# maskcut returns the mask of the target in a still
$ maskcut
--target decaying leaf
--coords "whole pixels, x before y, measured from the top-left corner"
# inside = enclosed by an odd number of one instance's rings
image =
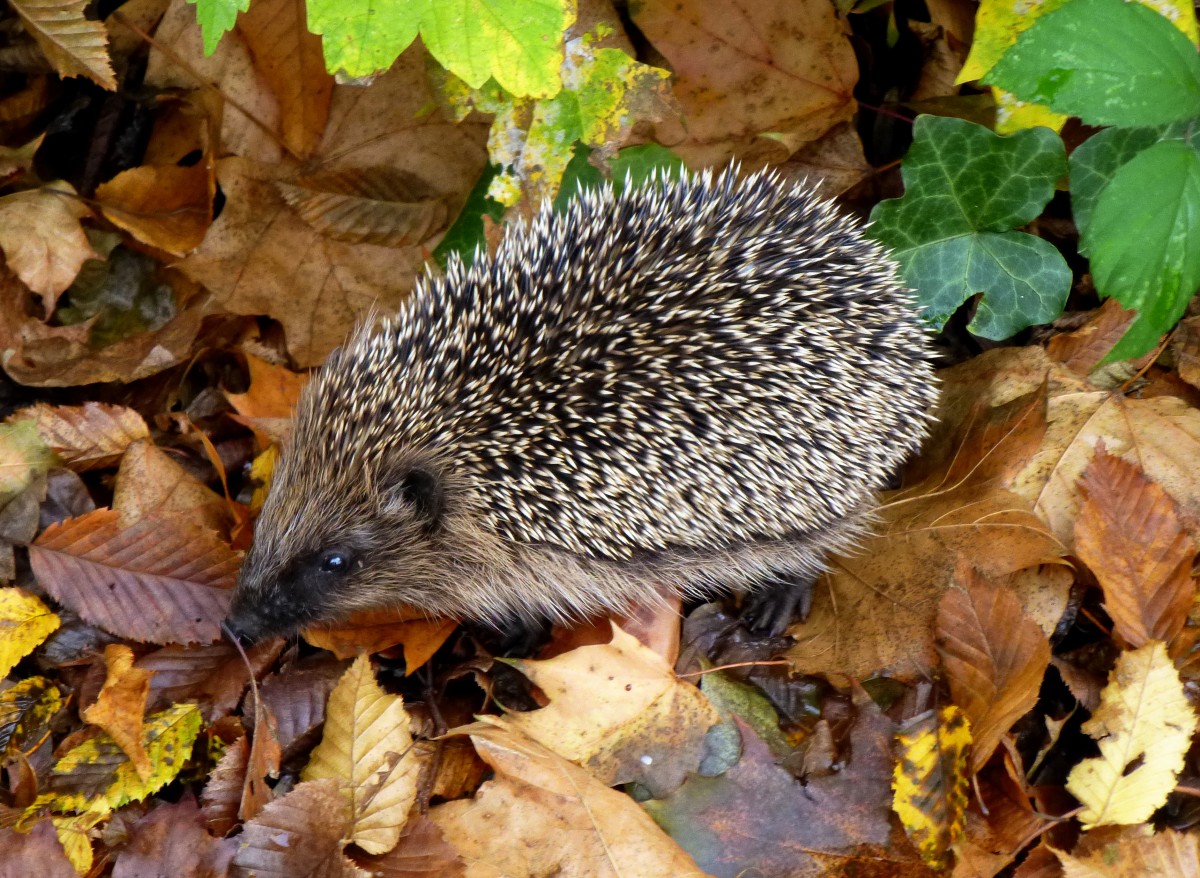
[[[0,679],[4,678],[20,660],[44,641],[61,624],[58,615],[53,612],[37,597],[18,587],[0,588]]]
[[[1114,824],[1135,824],[1145,822],[1164,802],[1173,789],[1198,721],[1184,692],[1181,681],[1161,642],[1154,641],[1120,656],[1102,696],[1101,706],[1083,726],[1083,731],[1097,739],[1102,755],[1080,762],[1070,774],[1065,788],[1084,805],[1080,818],[1086,828]]]
[[[963,569],[958,577],[961,588],[951,588],[942,599],[937,622],[938,650],[946,669],[954,704],[962,710],[972,732],[971,772],[979,771],[1016,720],[1033,708],[1038,698],[1042,678],[1050,660],[1050,647],[1041,629],[1023,614],[1021,605],[1006,583],[987,580],[972,569]]]
[[[120,635],[136,640],[163,643],[212,642],[221,636],[220,625],[228,613],[233,578],[240,563],[234,552],[211,531],[179,524],[171,519],[143,519],[126,527],[115,510],[100,510],[46,529],[30,549],[31,564],[40,584],[56,599],[90,621]]]
[[[1115,633],[1126,644],[1136,649],[1155,639],[1169,643],[1182,629],[1196,592],[1191,568],[1198,548],[1184,527],[1177,506],[1161,487],[1147,479],[1144,473],[1136,466],[1099,449],[1079,482],[1084,501],[1075,524],[1076,551],[1096,576],[1104,590],[1105,607],[1113,621]]]
[[[679,680],[664,660],[614,625],[611,644],[580,647],[547,661],[513,661],[514,665],[533,681],[548,696],[550,704],[536,711],[508,713],[507,723],[554,752],[585,767],[600,781],[610,786],[637,781],[659,798],[672,792],[699,763],[707,730],[719,720],[718,712],[693,684]]]
[[[314,751],[302,775],[304,781],[314,781],[327,778],[338,780],[350,827],[348,839],[369,853],[381,855],[395,846],[416,796],[419,765],[402,699],[385,693],[376,682],[370,659],[364,655],[357,659],[330,696],[322,741]]]
[[[271,803],[244,827],[231,872],[232,878],[293,878],[297,876],[319,875],[323,878],[362,878],[362,874],[341,852],[344,837],[349,828],[349,821],[336,779],[326,778],[302,783],[285,796]]]
[[[925,861],[936,868],[944,864],[950,850],[964,832],[967,802],[968,780],[967,750],[971,740],[969,726],[962,711],[953,705],[936,711],[931,710],[915,716],[896,732],[899,754],[895,770],[893,807]]]
[[[44,677],[34,676],[22,680],[0,693],[0,756],[6,753],[11,749],[24,751],[36,745],[49,735],[49,723],[63,706],[64,702],[60,690]]]

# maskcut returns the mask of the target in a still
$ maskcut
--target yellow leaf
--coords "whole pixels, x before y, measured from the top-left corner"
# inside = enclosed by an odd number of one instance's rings
[[[338,780],[352,817],[349,840],[373,855],[385,853],[396,845],[410,809],[415,801],[419,767],[412,745],[409,717],[399,696],[386,694],[376,683],[369,658],[364,655],[359,657],[341,679],[329,697],[322,740],[315,750],[301,776],[304,781],[332,778]]]
[[[967,802],[968,774],[967,750],[971,740],[969,724],[961,709],[949,705],[936,713],[931,710],[914,717],[897,731],[899,754],[893,777],[893,807],[925,862],[939,869],[945,862],[947,853],[964,832]]]
[[[133,667],[134,656],[132,650],[124,644],[110,644],[105,648],[106,678],[96,701],[82,713],[83,720],[105,730],[130,759],[141,780],[148,780],[153,772],[148,755],[142,744],[143,714],[153,672]]]
[[[45,677],[36,676],[24,679],[0,693],[0,757],[8,747],[16,747],[26,752],[49,734],[48,727],[50,721],[64,705],[60,690]]]
[[[1085,806],[1079,817],[1086,830],[1100,825],[1144,823],[1166,800],[1181,769],[1198,721],[1184,693],[1182,684],[1162,642],[1155,640],[1138,649],[1121,655],[1101,696],[1101,704],[1082,730],[1097,739],[1102,755],[1077,764],[1068,778],[1067,789]]]
[[[59,627],[60,619],[37,597],[18,587],[0,588],[0,678],[5,677],[22,658],[31,652]]]
[[[89,833],[95,826],[108,817],[111,812],[103,802],[98,802],[95,807],[81,814],[64,816],[52,814],[51,819],[59,840],[71,865],[82,875],[88,875],[93,865],[93,853]]]

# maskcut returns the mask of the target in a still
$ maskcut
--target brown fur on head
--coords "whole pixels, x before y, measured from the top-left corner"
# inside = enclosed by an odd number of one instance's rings
[[[492,565],[502,554],[496,541],[477,527],[470,489],[431,453],[413,449],[394,449],[352,467],[314,467],[305,463],[304,456],[322,453],[310,432],[285,449],[259,520],[260,525],[239,577],[227,626],[241,639],[250,643],[272,635],[288,635],[312,623],[339,620],[356,610],[408,603],[434,615],[456,615],[464,611],[454,592],[454,569],[469,570]]]

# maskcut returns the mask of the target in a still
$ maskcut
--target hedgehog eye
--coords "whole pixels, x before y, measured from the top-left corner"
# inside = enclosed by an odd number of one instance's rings
[[[350,569],[351,563],[351,559],[347,553],[339,551],[331,551],[325,553],[321,559],[321,569],[325,572],[330,573],[341,574],[346,572]]]

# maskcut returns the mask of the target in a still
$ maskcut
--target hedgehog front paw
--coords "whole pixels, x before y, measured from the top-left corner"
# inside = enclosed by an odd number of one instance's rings
[[[758,584],[745,598],[742,609],[742,618],[753,633],[769,636],[778,636],[783,634],[793,621],[804,621],[811,610],[816,576],[812,574],[783,573],[774,575]]]

